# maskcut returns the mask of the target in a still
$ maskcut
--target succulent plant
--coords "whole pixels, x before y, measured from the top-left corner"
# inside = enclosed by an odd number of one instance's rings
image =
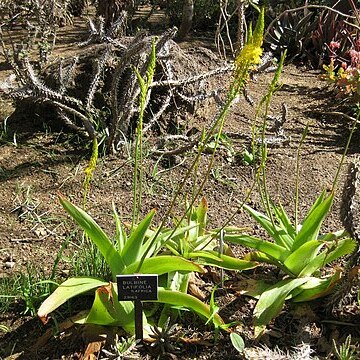
[[[310,12],[305,16],[301,13],[293,13],[287,12],[276,22],[265,39],[265,43],[269,46],[271,50],[275,55],[279,55],[287,48],[288,57],[292,59],[297,57],[301,57],[304,52],[306,44],[310,35],[317,25],[314,22],[314,13]]]
[[[354,38],[356,37],[357,29],[347,21],[346,16],[335,12],[329,8],[327,8],[321,11],[317,10],[307,12],[291,10],[283,12],[271,26],[265,38],[265,42],[274,54],[279,55],[287,48],[287,61],[300,60],[310,64],[315,67],[319,67],[324,63],[328,63],[330,57],[334,55],[329,46],[330,43],[335,42],[340,44],[336,52],[339,57],[348,57],[347,53],[349,48],[354,47]]]
[[[176,345],[176,339],[175,335],[177,331],[177,324],[170,325],[170,317],[168,317],[163,326],[164,327],[159,327],[155,325],[151,328],[153,333],[148,335],[155,341],[151,345],[155,350],[157,354],[162,355],[169,353],[176,353],[180,350]]]

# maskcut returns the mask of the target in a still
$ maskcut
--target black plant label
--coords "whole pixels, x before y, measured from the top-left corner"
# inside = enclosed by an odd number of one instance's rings
[[[158,275],[150,274],[134,274],[132,275],[117,275],[118,297],[119,302],[120,301],[149,300],[158,300]]]

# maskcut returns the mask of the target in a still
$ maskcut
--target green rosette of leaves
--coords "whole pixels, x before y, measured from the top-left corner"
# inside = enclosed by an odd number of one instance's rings
[[[295,302],[311,301],[329,294],[340,279],[341,271],[337,269],[328,275],[324,275],[326,265],[343,256],[352,253],[356,247],[356,241],[350,238],[345,231],[341,231],[320,235],[320,228],[329,211],[333,202],[334,194],[327,195],[325,190],[317,199],[302,222],[297,227],[293,225],[289,217],[282,206],[276,206],[271,203],[271,216],[259,212],[250,207],[245,205],[244,208],[268,234],[272,241],[266,240],[246,234],[225,234],[225,240],[256,250],[247,255],[245,259],[269,264],[277,266],[284,274],[283,279],[271,286],[262,281],[258,281],[247,291],[245,287],[243,293],[258,298],[254,313],[255,337],[260,336],[264,331],[268,323],[281,312],[286,299],[290,299]]]
[[[132,302],[118,301],[116,281],[116,275],[123,274],[132,274],[139,268],[139,272],[144,274],[148,273],[162,275],[178,271],[183,273],[198,272],[203,272],[203,268],[194,262],[178,256],[158,254],[163,242],[167,240],[166,234],[162,236],[158,236],[155,243],[152,237],[145,236],[149,231],[152,220],[155,214],[155,210],[150,211],[138,225],[127,235],[115,210],[116,234],[114,243],[95,221],[83,210],[73,204],[63,197],[59,197],[61,204],[97,247],[111,270],[112,276],[112,281],[91,277],[76,277],[68,279],[57,288],[43,303],[38,311],[38,315],[45,324],[48,320],[49,314],[70,299],[80,295],[95,292],[95,298],[91,309],[77,322],[103,325],[120,326],[130,333],[134,334],[134,306]],[[211,315],[210,307],[193,296],[181,292],[169,290],[163,287],[158,288],[158,301],[175,306],[181,306],[193,311],[207,320]],[[221,327],[224,323],[218,314],[213,320],[215,325]],[[149,328],[144,314],[144,323],[145,335]],[[142,261],[142,255],[147,252],[146,258]],[[178,234],[188,229],[178,229]]]

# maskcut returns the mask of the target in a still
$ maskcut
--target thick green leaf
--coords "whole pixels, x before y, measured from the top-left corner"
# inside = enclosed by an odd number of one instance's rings
[[[145,259],[139,272],[149,274],[157,274],[159,275],[174,271],[197,272],[204,272],[203,268],[199,265],[193,262],[180,257],[176,256],[163,255]],[[127,267],[122,274],[131,274],[136,272],[139,262],[135,262]]]
[[[125,264],[122,258],[116,250],[112,242],[105,233],[95,221],[84,211],[78,207],[72,204],[62,196],[59,197],[60,202],[64,208],[77,223],[86,233],[97,247],[101,253],[104,257],[106,262],[110,268],[113,276],[122,272],[125,266]]]
[[[301,246],[296,250],[288,257],[284,263],[284,265],[294,276],[298,276],[301,272],[317,255],[320,250],[325,244],[322,242],[316,240],[312,240],[307,242]]]
[[[141,256],[141,251],[143,244],[143,242],[146,232],[149,228],[152,220],[157,210],[153,209],[146,216],[140,223],[132,232],[130,236],[124,246],[121,252],[121,256],[126,266],[132,264],[138,260]]]
[[[164,246],[168,247],[176,250],[180,254],[181,248],[180,244],[182,240],[186,241],[187,232],[197,227],[199,225],[188,225],[190,226],[179,227],[173,234],[173,229],[166,230],[161,232],[157,237],[150,251],[147,252],[150,254],[155,254]],[[154,231],[152,235],[145,243],[146,245],[151,243],[153,238],[157,234]],[[190,246],[194,246],[191,243]]]
[[[325,259],[325,264],[327,264],[341,257],[342,256],[350,254],[354,252],[357,247],[357,243],[356,240],[349,238],[345,239],[343,239],[336,241],[333,242],[333,246],[331,250],[327,253],[327,255]]]
[[[215,293],[217,289],[217,286],[214,286],[211,292],[210,303],[209,305],[210,309],[210,316],[207,320],[205,324],[206,325],[210,323],[213,319],[216,314],[218,314],[220,307],[216,304],[215,299]]]
[[[199,236],[190,244],[191,246],[191,250],[194,251],[210,251],[219,246],[219,239],[217,239],[215,235],[211,233],[206,234],[201,236]],[[225,244],[224,247],[226,246]]]
[[[285,273],[291,276],[292,276],[292,273],[288,271],[288,270],[283,264],[283,263],[260,251],[254,251],[246,254],[243,258],[243,260],[261,263],[265,263],[277,266],[280,269]]]
[[[323,221],[328,214],[332,204],[334,195],[332,194],[327,197],[322,201],[318,201],[323,197],[323,193],[315,203],[317,205],[312,207],[309,213],[303,222],[300,230],[296,236],[293,244],[292,251],[294,251],[307,242],[311,240],[315,240],[318,238],[319,232],[321,226]]]
[[[204,264],[214,266],[225,269],[230,270],[236,270],[240,271],[255,268],[259,264],[256,262],[239,259],[213,251],[198,251],[200,252],[189,253],[189,257],[194,259],[199,258],[204,260]]]
[[[173,229],[162,230],[160,234],[157,236],[156,240],[149,251],[147,248],[148,244],[151,244],[153,239],[157,232],[149,229],[146,233],[147,239],[144,244],[142,254],[146,251],[147,251],[150,257],[152,254],[156,254],[160,249],[160,248],[164,246],[168,246],[179,251],[180,246],[179,244],[181,239],[183,239],[186,237],[186,233],[191,229],[199,225],[192,225],[190,226],[179,227],[173,234]]]
[[[266,263],[278,266],[280,263],[272,257],[260,251],[252,251],[244,255],[243,259],[249,261],[263,262]]]
[[[353,252],[357,245],[356,241],[352,239],[348,238],[349,239],[343,239],[336,241],[334,241],[328,244],[328,248],[323,251],[311,261],[307,264],[299,274],[300,277],[309,276],[319,269],[342,256],[347,255]]]
[[[343,229],[332,233],[332,232],[318,236],[318,240],[325,241],[331,241],[343,238],[344,237],[349,237],[349,233],[345,230]]]
[[[287,240],[286,244],[288,249],[290,250],[292,246],[293,240],[294,239],[296,235],[296,231],[292,224],[290,219],[281,205],[277,206],[273,205],[273,209],[277,219],[280,223],[280,227],[285,230],[287,236],[286,239]]]
[[[302,278],[298,279],[289,279],[283,280],[270,287],[270,288],[264,291],[260,297],[254,310],[255,338],[261,335],[265,329],[267,324],[269,324],[272,319],[278,315],[283,307],[286,298],[290,293],[294,289],[308,281],[308,278]]]
[[[237,235],[229,234],[230,235],[225,234],[224,240],[228,241],[255,249],[265,253],[275,259],[283,262],[291,254],[286,248],[276,244],[251,236],[244,234]]]
[[[319,254],[313,259],[305,266],[304,267],[298,275],[298,277],[303,277],[310,276],[315,272],[322,268],[325,264],[326,252],[326,250]]]
[[[199,225],[199,233],[198,235],[200,236],[204,235],[206,227],[207,220],[208,204],[205,198],[202,198],[202,199],[196,211],[196,218]]]
[[[116,290],[116,284],[111,283],[97,289],[95,295],[95,299],[85,322],[99,325],[110,326],[121,326],[126,331],[131,334],[134,334],[135,330],[135,325],[134,304],[130,301],[118,301],[118,296]],[[144,314],[143,317],[143,326],[147,327],[147,320]]]
[[[215,251],[203,251],[199,250],[201,251],[196,251],[188,253],[186,258],[188,259],[192,259],[197,261],[200,259],[206,260],[202,262],[200,263],[202,264],[206,263],[207,258],[208,259],[212,259],[210,260],[221,262],[221,260],[219,256],[219,253]]]
[[[171,290],[167,290],[163,288],[158,288],[158,302],[180,307],[184,307],[196,313],[207,320],[210,318],[211,314],[210,307],[198,299],[191,295]],[[215,314],[212,320],[215,326],[220,327],[224,325],[224,322],[218,314]]]
[[[48,314],[55,310],[60,306],[70,299],[79,295],[83,294],[87,292],[95,289],[101,286],[109,284],[100,279],[91,277],[77,277],[75,278],[71,278],[67,280],[63,283],[43,302],[38,311],[38,315],[41,320],[45,323],[47,322]]]
[[[126,233],[123,228],[120,218],[116,210],[115,204],[113,202],[113,213],[115,221],[116,228],[116,232],[115,237],[117,245],[117,250],[120,254],[126,243],[127,241],[127,237]]]
[[[192,207],[188,215],[187,219],[183,221],[182,225],[185,226],[185,225],[189,225],[193,226],[192,228],[187,234],[186,238],[190,243],[196,240],[199,235],[199,225],[197,217],[197,213],[194,207]]]
[[[292,301],[297,302],[301,302],[310,301],[327,295],[333,291],[334,287],[341,277],[341,272],[337,271],[334,275],[327,279],[311,278],[304,284],[298,287],[295,291],[300,292],[295,296],[293,296]]]
[[[243,209],[255,219],[258,223],[262,225],[263,228],[268,232],[271,237],[273,237],[273,225],[270,218],[266,215],[257,211],[249,206],[245,204],[243,205]]]
[[[166,286],[159,284],[159,287],[163,286],[167,289],[174,291],[178,291],[183,293],[187,293],[190,279],[191,273],[187,273],[185,274],[177,271],[173,271],[175,272],[168,273]],[[173,321],[178,317],[179,313],[178,311],[174,309],[171,305],[165,304],[163,308],[158,322],[159,326],[163,326],[170,316]]]
[[[233,346],[239,353],[243,353],[243,352],[245,348],[245,344],[243,338],[238,334],[234,332],[233,331],[230,335],[231,342]]]
[[[185,275],[184,273],[177,271],[175,271],[168,274],[167,284],[167,288],[171,290],[178,291],[185,293],[187,293],[189,281],[190,281],[190,273],[186,273]]]
[[[311,216],[311,215],[316,209],[324,200],[326,195],[326,190],[323,190],[319,196],[315,201],[308,212],[308,213],[307,217]],[[305,220],[304,218],[304,220],[303,223]]]
[[[272,223],[271,219],[267,216],[257,211],[246,205],[244,205],[243,208],[261,225],[275,242],[276,244],[289,250],[292,243],[292,240],[285,230],[279,227]]]

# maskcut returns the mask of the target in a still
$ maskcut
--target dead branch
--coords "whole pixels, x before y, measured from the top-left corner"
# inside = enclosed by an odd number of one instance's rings
[[[47,113],[54,110],[54,114],[50,114],[49,119],[60,119],[64,125],[82,136],[86,135],[91,138],[105,139],[108,149],[116,151],[123,139],[127,141],[133,138],[138,119],[140,87],[133,67],[136,67],[141,76],[145,78],[150,58],[151,43],[155,40],[156,56],[156,65],[154,79],[146,98],[146,108],[144,122],[144,133],[155,131],[161,132],[164,127],[161,119],[166,119],[168,112],[173,109],[184,114],[189,112],[189,104],[211,97],[217,98],[219,90],[210,86],[211,78],[229,73],[233,70],[233,65],[226,64],[217,57],[208,55],[212,70],[203,72],[203,62],[196,60],[199,54],[190,50],[184,52],[172,40],[176,33],[176,28],[171,28],[155,39],[142,33],[133,38],[127,37],[120,38],[117,42],[102,39],[103,43],[91,45],[79,50],[76,55],[50,64],[37,70],[27,56],[17,67],[17,79],[22,79],[19,87],[11,92],[16,108],[14,117],[23,115],[22,106],[29,110],[29,104],[35,103],[34,111],[40,111],[42,106],[47,105]],[[174,151],[175,155],[185,150],[179,149]],[[186,147],[191,146],[195,140],[190,140]],[[203,90],[205,79],[207,88]]]
[[[185,79],[168,80],[164,81],[155,81],[150,84],[150,87],[165,86],[170,86],[175,87],[180,86],[184,86],[189,84],[198,82],[207,78],[222,74],[233,71],[234,67],[233,65],[229,65],[224,67],[218,68],[205,73],[201,74]]]

